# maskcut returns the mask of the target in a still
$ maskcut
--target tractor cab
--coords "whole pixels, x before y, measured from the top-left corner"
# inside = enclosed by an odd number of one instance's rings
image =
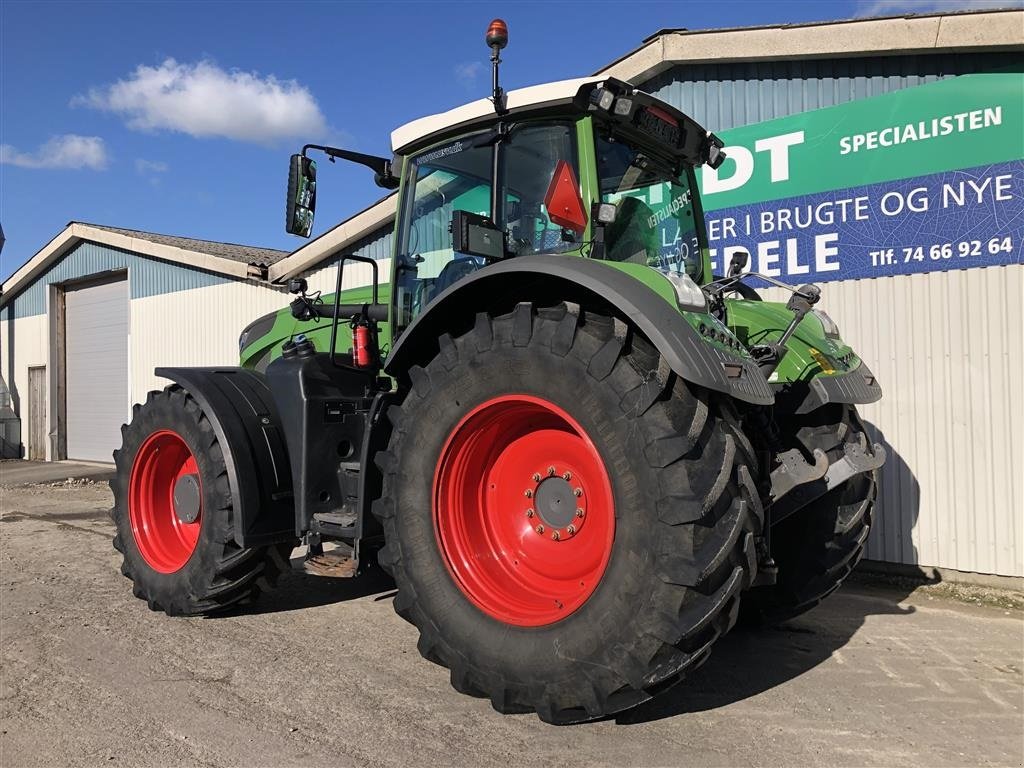
[[[393,133],[396,152],[407,156],[398,228],[395,283],[396,332],[408,326],[435,297],[461,279],[495,261],[529,255],[570,254],[611,261],[635,263],[685,275],[699,284],[707,269],[706,238],[692,169],[714,152],[717,164],[724,158],[718,141],[682,114],[619,81],[592,79],[557,83],[508,93],[508,111],[496,115],[487,100],[407,125]],[[450,126],[461,127],[454,136]]]
[[[649,266],[687,284],[693,292],[711,274],[707,243],[694,168],[705,163],[717,168],[725,159],[721,141],[678,110],[624,82],[610,78],[586,78],[515,90],[408,123],[392,133],[393,161],[375,158],[378,184],[401,187],[394,259],[392,333],[397,338],[442,292],[489,264],[524,256],[571,255]],[[315,201],[315,162],[296,154],[289,192],[289,231],[309,235]],[[364,162],[367,157],[319,146],[332,156]]]

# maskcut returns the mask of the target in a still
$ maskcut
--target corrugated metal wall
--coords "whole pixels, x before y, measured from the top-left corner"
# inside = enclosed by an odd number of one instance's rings
[[[1021,64],[1020,54],[995,52],[860,58],[751,62],[691,65],[675,67],[640,85],[642,89],[681,109],[707,128],[715,132],[921,85],[948,77]]]
[[[1012,576],[1024,576],[1024,445],[1018,443],[1024,433],[1024,410],[1020,403],[1024,371],[1021,338],[1024,328],[1024,266],[1011,266],[823,283],[821,304],[878,378],[884,393],[882,401],[858,408],[878,441],[885,445],[889,458],[883,470],[876,521],[869,540],[867,556],[875,560]],[[788,295],[778,288],[760,292],[767,299],[784,301]]]
[[[822,305],[879,378],[885,397],[860,410],[891,455],[883,472],[878,516],[869,541],[867,557],[882,561],[1024,577],[1024,448],[1017,442],[1024,433],[1024,409],[1021,405],[1024,266],[1012,266],[824,283]],[[948,77],[1022,64],[1016,53],[970,53],[873,58],[854,58],[680,66],[640,86],[675,105],[714,131],[722,130],[921,85]],[[775,289],[763,293],[768,298],[786,300]]]
[[[344,249],[344,253],[360,255],[381,262],[378,266],[380,283],[384,284],[390,281],[390,262],[394,242],[392,222],[379,230],[363,238],[348,248]],[[336,285],[336,267],[340,257],[333,257],[318,264],[315,268],[304,273],[311,290],[319,290],[325,293],[333,293]],[[367,266],[350,263],[346,267],[344,278],[344,288],[370,284],[372,280],[372,270]]]
[[[84,241],[38,277],[23,291],[4,305],[4,319],[12,312],[14,317],[22,317],[45,313],[46,309],[46,290],[49,285],[109,271],[128,269],[132,271],[131,298],[136,298],[231,282],[230,278],[193,268],[187,268],[120,249]]]

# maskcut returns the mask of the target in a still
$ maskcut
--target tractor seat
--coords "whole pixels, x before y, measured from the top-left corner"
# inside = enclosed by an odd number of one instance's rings
[[[446,264],[434,282],[432,296],[436,296],[465,277],[482,267],[485,263],[483,258],[471,256],[458,257]]]

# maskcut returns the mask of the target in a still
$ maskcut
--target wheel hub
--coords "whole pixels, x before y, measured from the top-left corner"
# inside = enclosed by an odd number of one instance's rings
[[[586,518],[585,501],[585,494],[578,477],[574,477],[570,471],[549,465],[546,469],[546,476],[534,473],[531,477],[532,484],[528,488],[527,497],[533,499],[533,506],[527,510],[527,517],[536,518],[534,529],[538,534],[550,537],[553,541],[565,541],[579,532]],[[539,483],[534,479],[541,475]]]
[[[193,523],[199,517],[201,502],[199,479],[197,474],[185,474],[177,478],[173,491],[173,506],[175,514],[182,523]]]

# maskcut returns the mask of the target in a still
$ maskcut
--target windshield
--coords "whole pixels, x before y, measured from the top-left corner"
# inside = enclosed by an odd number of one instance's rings
[[[665,270],[684,272],[699,284],[703,275],[702,239],[698,220],[694,208],[690,174],[674,172],[667,162],[607,133],[598,132],[595,141],[601,201],[615,204],[617,209],[614,221],[605,227],[605,252],[608,260],[638,263]]]

